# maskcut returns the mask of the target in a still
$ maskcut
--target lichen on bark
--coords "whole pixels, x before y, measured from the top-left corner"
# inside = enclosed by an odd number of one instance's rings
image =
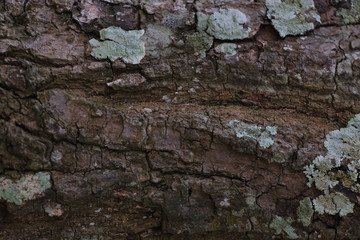
[[[314,211],[311,199],[308,197],[307,197],[300,201],[299,206],[297,209],[298,221],[299,221],[306,227],[310,225],[311,223],[314,212]]]
[[[313,163],[305,167],[305,173],[308,180],[308,185],[310,188],[313,182],[316,188],[324,193],[315,199],[313,201],[315,211],[322,214],[327,213],[333,215],[337,214],[343,216],[353,212],[354,205],[347,196],[338,192],[333,192],[335,187],[339,184],[347,189],[356,193],[360,193],[360,185],[358,182],[358,169],[360,169],[359,158],[360,160],[360,114],[358,114],[349,121],[347,127],[339,130],[335,130],[331,132],[326,136],[326,140],[324,144],[327,150],[327,154],[324,156],[318,156],[313,162]],[[348,162],[347,165],[343,163]]]
[[[219,12],[216,12],[209,16],[208,21],[207,20],[208,26],[206,32],[218,39],[225,40],[244,39],[249,36],[250,29],[245,26],[247,19],[246,15],[240,11],[235,9],[220,9]]]
[[[317,12],[313,0],[288,0],[284,1],[280,0],[266,0],[266,5],[268,10],[267,15],[276,29],[282,37],[286,37],[288,35],[301,35],[315,28],[315,23],[321,23],[320,17]],[[312,18],[312,21],[307,19]]]
[[[0,185],[9,187],[0,194],[0,239],[12,240],[37,238],[50,239],[284,239],[292,238],[307,239],[356,239],[360,234],[359,188],[358,119],[346,130],[336,131],[360,111],[360,40],[360,29],[356,23],[355,1],[301,0],[262,1],[206,0],[36,0],[26,1],[4,0],[0,7]],[[38,184],[37,173],[44,173],[44,182]],[[308,164],[308,182],[302,170]]]
[[[275,136],[277,133],[277,127],[272,126],[268,126],[263,130],[262,131],[262,127],[241,122],[237,120],[233,120],[228,123],[228,126],[234,129],[237,138],[248,137],[254,139],[258,142],[261,147],[266,148],[267,148],[274,144],[274,141],[271,136]]]
[[[13,180],[2,177],[0,179],[0,199],[4,200],[11,203],[15,203],[17,205],[21,205],[25,201],[32,200],[37,198],[43,196],[45,191],[51,187],[50,178],[50,174],[45,172],[39,172],[33,175],[28,174],[22,177],[18,180]]]
[[[299,237],[295,232],[295,230],[291,225],[293,221],[291,218],[285,219],[279,216],[275,216],[275,217],[272,221],[269,226],[273,229],[275,230],[275,234],[278,235],[284,232],[287,234],[287,238],[292,239],[298,239]]]
[[[223,44],[219,44],[215,49],[216,52],[221,53],[228,57],[236,55],[237,52],[236,51],[237,45],[233,43],[221,43]]]
[[[351,4],[350,8],[340,8],[336,13],[336,15],[341,16],[343,19],[345,24],[354,24],[359,22],[360,20],[360,1],[358,0],[351,0]],[[338,0],[337,0],[337,2],[343,2]]]
[[[145,45],[140,37],[144,34],[144,30],[136,30],[126,31],[119,27],[109,27],[100,31],[100,39],[104,41],[99,41],[95,39],[91,39],[89,42],[93,48],[91,54],[94,57],[98,59],[109,59],[114,62],[116,59],[121,58],[124,62],[128,63],[137,64],[142,60],[145,55]]]

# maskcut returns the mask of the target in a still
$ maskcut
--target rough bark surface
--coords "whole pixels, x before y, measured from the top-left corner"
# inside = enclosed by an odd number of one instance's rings
[[[312,200],[321,194],[314,186],[308,187],[304,170],[317,156],[327,154],[324,145],[327,133],[341,128],[360,111],[360,43],[359,0],[323,0],[219,0],[215,1],[197,0],[0,0],[0,15],[0,239],[289,239],[358,239],[360,235],[360,213],[358,193],[339,186],[330,191],[343,193],[354,205],[353,212],[344,216],[314,213]],[[145,45],[145,56],[132,56],[128,46],[124,58],[113,59],[94,54],[95,47],[88,41],[100,40],[99,32],[109,27],[119,27],[125,31],[138,30]],[[360,151],[360,143],[357,147],[350,151]],[[137,44],[130,39],[125,44]]]

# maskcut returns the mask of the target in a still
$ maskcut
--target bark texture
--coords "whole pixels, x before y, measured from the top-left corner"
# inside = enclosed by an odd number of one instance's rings
[[[326,171],[316,170],[315,185],[308,187],[304,166],[310,166],[317,157],[331,152],[334,145],[324,143],[329,132],[345,127],[348,121],[360,112],[360,53],[359,0],[215,0],[24,0],[0,0],[0,239],[289,239],[358,239],[360,235],[360,212],[358,191],[351,188],[358,180],[356,175],[351,185],[344,180],[345,165],[336,166],[336,175]],[[330,187],[326,196],[341,196],[328,202],[322,214],[317,205],[322,190],[316,182],[323,174],[330,179],[342,179],[334,188]],[[353,141],[349,152],[342,150],[340,158],[347,162],[359,159],[360,144],[355,135],[348,139],[342,136],[341,141]],[[339,159],[329,155],[329,164]],[[113,38],[114,29],[123,33]]]

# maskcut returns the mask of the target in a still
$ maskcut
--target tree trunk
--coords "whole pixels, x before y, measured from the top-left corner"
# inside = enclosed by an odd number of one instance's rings
[[[1,0],[0,6],[0,239],[317,239],[358,239],[360,235],[360,222],[358,170],[360,166],[360,115],[354,115],[360,112],[360,4],[358,0],[220,0],[216,1],[196,0]]]

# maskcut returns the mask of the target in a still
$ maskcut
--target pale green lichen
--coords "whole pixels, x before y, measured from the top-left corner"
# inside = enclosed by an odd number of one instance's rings
[[[312,183],[315,183],[315,187],[320,190],[324,192],[326,194],[328,194],[330,190],[331,189],[339,183],[339,181],[335,180],[333,180],[329,172],[323,172],[317,169],[316,170],[315,164],[311,164],[305,167],[305,169],[304,173],[305,173],[308,179],[308,184],[307,182],[308,187],[311,187]]]
[[[228,40],[241,39],[248,38],[250,33],[251,29],[245,26],[247,19],[246,15],[238,10],[234,9],[221,9],[217,12],[216,12],[209,16],[209,15],[199,12],[197,14],[197,32],[187,37],[187,43],[192,46],[196,53],[202,58],[206,57],[206,52],[212,47],[214,38],[223,40],[228,39]],[[216,47],[215,52],[223,53],[227,56],[232,56],[236,54],[236,44],[228,43],[224,43]]]
[[[354,118],[349,121],[347,127],[342,129],[333,131],[329,133],[326,137],[326,142],[325,140],[324,146],[327,148],[328,152],[327,156],[337,159],[360,159],[360,114],[357,114]]]
[[[322,191],[324,194],[313,200],[315,211],[321,214],[327,213],[332,215],[339,214],[341,217],[353,212],[354,204],[343,194],[336,192],[332,192],[334,187],[340,184],[344,187],[356,193],[360,193],[360,183],[359,185],[358,180],[360,165],[360,114],[357,114],[354,118],[350,120],[346,128],[344,128],[330,132],[326,137],[326,140],[324,144],[327,150],[327,154],[324,156],[317,156],[313,163],[305,167],[304,173],[308,179],[308,186],[310,187],[314,183],[316,188]],[[346,165],[342,163],[346,160]]]
[[[260,138],[258,140],[260,146],[264,148],[267,148],[274,144],[274,142],[271,136],[270,137],[270,133],[266,130],[265,131],[261,133]]]
[[[219,12],[216,12],[210,16],[208,20],[208,24],[207,33],[208,33],[218,39],[224,40],[229,39],[229,40],[240,39],[244,39],[249,37],[250,30],[251,29],[243,25],[248,21],[246,15],[238,10],[234,9],[220,9]]]
[[[277,133],[277,127],[275,126],[266,126],[266,130],[269,134],[274,135],[278,134]]]
[[[308,197],[307,197],[300,201],[300,204],[298,208],[297,209],[298,221],[300,221],[305,227],[310,225],[312,217],[314,213],[314,211],[312,203],[310,198]]]
[[[343,17],[345,25],[346,24],[351,24],[358,23],[360,19],[360,0],[352,0],[351,3],[351,8],[349,9],[342,8],[337,11],[335,15]]]
[[[204,58],[206,55],[206,51],[207,51],[212,47],[213,43],[213,37],[210,36],[204,32],[197,32],[193,34],[188,36],[187,37],[186,39],[188,44],[193,48],[196,54],[200,55],[201,58]]]
[[[248,188],[245,199],[245,201],[248,206],[248,207],[253,208],[257,205],[256,204],[257,191],[253,189],[249,188]]]
[[[288,238],[291,239],[295,239],[299,238],[297,234],[296,235],[295,230],[291,225],[293,221],[291,218],[285,219],[279,216],[275,216],[275,217],[272,221],[269,226],[273,229],[275,230],[275,234],[278,235],[283,231],[286,233]]]
[[[202,31],[206,31],[208,25],[207,21],[208,21],[209,16],[203,13],[199,12],[197,12],[197,31],[201,32]]]
[[[358,161],[354,161],[350,162],[347,166],[348,168],[348,172],[350,179],[354,182],[356,182],[358,178],[359,174],[358,170],[360,170],[360,159],[356,160]]]
[[[3,177],[0,178],[0,199],[6,200],[7,202],[11,202],[17,205],[21,205],[24,201],[36,199],[38,197],[43,196],[44,192],[51,187],[50,178],[50,174],[43,172],[39,172],[33,175],[28,174],[16,181],[10,179],[6,179]]]
[[[272,162],[282,163],[286,162],[287,156],[282,153],[278,153],[274,155],[270,160]]]
[[[224,54],[227,57],[236,55],[237,52],[236,51],[237,45],[233,43],[221,43],[223,44],[219,44],[215,49],[216,52]]]
[[[170,45],[172,41],[171,37],[173,34],[171,29],[164,26],[163,25],[149,24],[147,27],[146,32],[143,38],[145,42],[146,50],[147,52],[152,51],[157,51],[160,49],[164,49]]]
[[[261,147],[266,148],[267,148],[274,144],[274,142],[271,136],[273,136],[277,134],[277,128],[272,126],[269,126],[264,129],[266,130],[262,130],[262,127],[241,122],[237,120],[233,120],[228,123],[228,126],[232,127],[233,128],[238,138],[247,137],[254,139],[258,142]]]
[[[317,198],[313,200],[313,204],[316,212],[322,214],[326,213],[332,215],[336,215],[337,213],[341,216],[344,216],[348,214],[353,212],[354,204],[350,202],[350,200],[344,195],[340,193],[336,192],[337,193],[332,193],[318,196]]]
[[[61,204],[55,203],[48,203],[44,205],[44,211],[49,215],[47,216],[54,217],[58,217],[62,215],[63,214],[63,210],[61,206]]]
[[[207,16],[206,14],[200,13],[197,14],[198,21],[197,30],[200,31],[205,31],[209,34],[213,36],[217,39],[224,40],[228,40],[243,39],[248,38],[251,31],[251,29],[245,26],[248,20],[246,15],[240,11],[235,9],[220,9],[219,11],[212,14],[213,15]]]
[[[301,35],[315,28],[314,22],[321,23],[320,17],[316,10],[313,0],[266,0],[266,6],[268,10],[267,16],[271,21],[276,30],[279,32],[280,36],[284,37],[288,35]]]
[[[114,62],[116,59],[121,58],[124,62],[128,63],[137,64],[142,60],[145,55],[145,45],[140,37],[144,34],[144,30],[138,30],[126,31],[119,27],[109,27],[100,31],[100,39],[104,41],[99,41],[95,39],[91,39],[89,42],[93,48],[91,54],[94,57],[98,59],[109,59]]]

